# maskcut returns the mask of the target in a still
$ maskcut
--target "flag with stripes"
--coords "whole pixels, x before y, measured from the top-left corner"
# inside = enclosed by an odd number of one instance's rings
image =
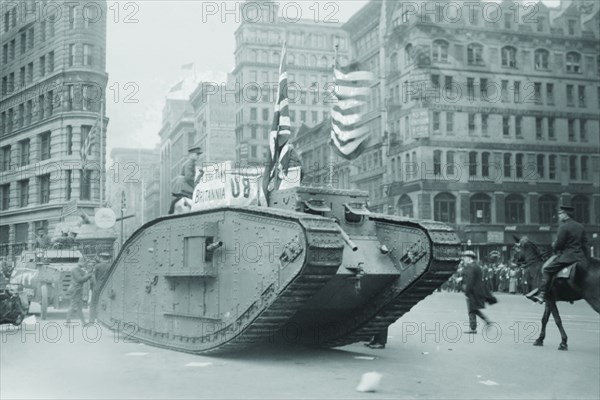
[[[269,135],[269,150],[263,175],[261,205],[267,206],[269,193],[274,190],[279,188],[282,179],[285,179],[285,175],[288,171],[290,158],[289,153],[294,150],[288,142],[290,137],[291,131],[289,112],[289,101],[287,96],[288,86],[286,66],[286,42],[284,41],[282,48],[279,70],[279,78],[278,93],[274,107],[274,114]]]
[[[330,144],[338,155],[347,160],[352,160],[358,157],[368,145],[370,134],[369,129],[364,118],[364,108],[367,99],[370,94],[370,85],[374,78],[371,72],[357,70],[351,66],[344,69],[336,64],[334,68],[335,82],[333,106],[331,110],[331,119],[332,123]]]
[[[80,150],[80,154],[82,162],[86,162],[87,157],[91,152],[94,145],[98,139],[100,131],[100,118],[98,118],[82,142]]]

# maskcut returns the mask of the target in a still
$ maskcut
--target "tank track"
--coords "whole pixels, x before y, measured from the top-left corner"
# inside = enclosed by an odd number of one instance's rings
[[[425,232],[430,240],[431,250],[431,259],[428,267],[413,283],[403,290],[389,290],[385,296],[378,297],[376,302],[365,308],[360,314],[356,315],[351,324],[349,322],[345,324],[348,328],[343,334],[325,341],[319,344],[328,347],[337,347],[368,340],[373,336],[400,318],[419,302],[432,293],[447,280],[456,271],[460,258],[460,242],[455,232],[445,224],[437,222],[411,219],[409,220],[393,216],[372,214],[370,219],[383,223],[392,223],[417,228]],[[374,317],[373,310],[379,308]]]
[[[260,217],[274,217],[300,223],[305,233],[307,247],[305,264],[297,276],[287,287],[283,289],[270,306],[260,314],[237,335],[227,342],[205,350],[192,350],[158,341],[153,341],[132,333],[129,338],[161,348],[197,354],[214,354],[239,351],[249,346],[272,339],[275,333],[280,331],[301,306],[315,294],[335,275],[342,261],[344,244],[339,229],[332,219],[307,215],[302,213],[288,212],[271,208],[267,209],[257,207],[237,208],[228,208],[203,211],[160,218],[142,227],[129,238],[128,242],[133,241],[135,237],[153,224],[168,219],[175,219],[199,214],[216,213],[224,211],[233,211]],[[223,330],[233,329],[230,325]],[[116,260],[113,268],[119,264]],[[123,249],[128,248],[126,243]]]

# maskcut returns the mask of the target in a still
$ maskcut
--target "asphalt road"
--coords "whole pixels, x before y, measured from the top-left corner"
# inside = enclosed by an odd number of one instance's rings
[[[116,336],[105,327],[68,328],[63,325],[65,313],[51,312],[49,320],[26,325],[20,329],[4,326],[0,329],[0,398],[113,399],[189,399],[487,399],[599,399],[600,392],[600,317],[585,303],[559,304],[564,324],[569,337],[569,351],[557,351],[560,337],[552,319],[549,324],[544,348],[531,346],[539,332],[542,307],[516,295],[498,295],[499,303],[484,310],[496,324],[486,330],[481,328],[476,336],[465,334],[467,319],[464,296],[458,293],[434,293],[390,327],[388,347],[382,350],[369,349],[359,343],[335,349],[313,349],[291,346],[258,346],[238,354],[225,357],[205,357],[170,351],[130,342]],[[377,392],[363,393],[355,390],[363,374],[372,371],[383,374]]]

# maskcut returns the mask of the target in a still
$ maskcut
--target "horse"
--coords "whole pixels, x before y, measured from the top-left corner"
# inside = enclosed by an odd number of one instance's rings
[[[566,279],[554,277],[550,289],[546,295],[545,307],[542,319],[542,327],[539,337],[534,341],[534,346],[543,346],[548,321],[551,313],[560,333],[562,340],[557,350],[568,350],[567,336],[562,323],[556,303],[562,301],[572,302],[583,299],[600,315],[600,258],[589,257],[587,263],[577,263],[573,278]],[[542,268],[551,251],[541,252],[537,245],[523,237],[513,250],[516,262],[529,271],[530,276],[534,277],[533,281],[534,287],[539,287],[542,275]]]

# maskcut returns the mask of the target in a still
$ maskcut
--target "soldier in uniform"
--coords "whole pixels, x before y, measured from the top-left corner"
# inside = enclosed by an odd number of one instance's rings
[[[86,324],[83,313],[83,291],[84,283],[91,279],[91,274],[84,269],[89,261],[83,255],[79,260],[76,268],[72,272],[72,281],[69,289],[70,297],[70,307],[68,311],[66,323],[70,323],[73,316],[74,315],[81,320],[82,324]]]
[[[473,251],[468,250],[463,253],[464,268],[463,271],[463,289],[467,298],[467,302],[470,330],[465,333],[476,334],[476,315],[485,321],[488,326],[491,322],[480,310],[484,308],[486,301],[492,304],[497,301],[494,296],[489,293],[483,283],[482,278],[482,273],[481,268],[475,260],[476,256]]]
[[[188,158],[184,163],[182,167],[181,173],[175,180],[172,190],[173,199],[169,209],[168,214],[173,214],[175,209],[175,204],[184,197],[192,198],[194,189],[196,185],[200,180],[203,174],[202,172],[198,175],[198,179],[195,178],[197,162],[198,162],[199,156],[202,152],[200,146],[193,146],[188,151]]]
[[[525,296],[536,302],[544,303],[546,293],[550,288],[550,284],[553,276],[562,269],[574,263],[578,263],[587,262],[588,251],[586,234],[583,225],[573,220],[572,216],[574,212],[574,208],[570,206],[561,205],[558,212],[558,216],[560,223],[556,240],[553,242],[552,247],[557,256],[543,267],[543,274],[539,289],[536,289]]]
[[[90,322],[95,322],[97,313],[97,304],[99,292],[101,286],[103,282],[106,278],[111,265],[109,253],[100,253],[96,264],[94,267],[91,278],[91,285],[92,295],[90,303]]]

